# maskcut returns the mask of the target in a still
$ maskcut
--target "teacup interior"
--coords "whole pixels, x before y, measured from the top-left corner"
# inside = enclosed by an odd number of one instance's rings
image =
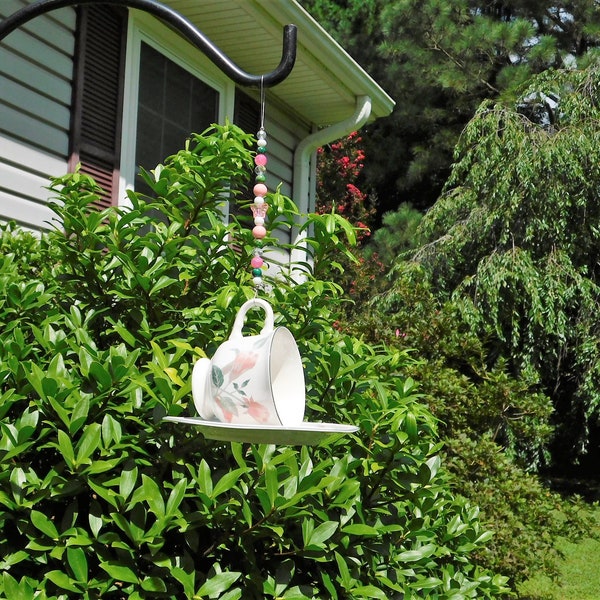
[[[272,339],[269,366],[269,376],[275,407],[280,421],[283,426],[295,426],[303,421],[305,407],[305,383],[302,362],[296,342],[290,331],[282,327],[274,331]]]

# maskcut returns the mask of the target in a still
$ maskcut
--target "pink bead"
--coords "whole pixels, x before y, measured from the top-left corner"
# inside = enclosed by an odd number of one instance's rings
[[[252,233],[253,237],[257,239],[261,239],[265,237],[267,233],[267,232],[264,226],[261,225],[257,225],[253,228]]]
[[[260,257],[256,256],[251,259],[251,264],[252,268],[260,268],[264,265],[264,260]]]
[[[265,154],[257,154],[255,157],[254,161],[256,165],[260,166],[264,166],[268,163],[267,157]]]
[[[261,183],[258,183],[254,186],[253,191],[254,195],[263,197],[267,194],[268,190],[265,184]]]

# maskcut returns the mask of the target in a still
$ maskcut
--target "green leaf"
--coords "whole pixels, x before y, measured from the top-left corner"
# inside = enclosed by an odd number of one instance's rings
[[[136,484],[138,475],[138,469],[133,465],[129,465],[121,471],[121,474],[119,480],[119,494],[124,500],[128,499]]]
[[[89,371],[90,376],[98,383],[100,389],[104,391],[110,389],[112,386],[112,378],[109,372],[98,362],[95,361],[91,363]]]
[[[83,434],[77,446],[77,454],[76,463],[81,464],[88,459],[99,446],[101,438],[101,425],[98,423],[93,423],[86,426]]]
[[[213,485],[212,481],[211,470],[206,460],[202,459],[199,466],[198,471],[198,482],[200,486],[201,491],[206,494],[209,498],[213,496]]]
[[[435,455],[427,460],[426,463],[431,473],[431,477],[434,478],[441,466],[441,459],[439,455]]]
[[[347,533],[351,535],[364,536],[379,536],[380,532],[377,528],[363,524],[354,524],[343,527],[342,532]]]
[[[88,579],[88,565],[85,553],[80,547],[67,547],[67,561],[73,573],[74,578],[79,582],[86,583]]]
[[[321,578],[331,600],[338,600],[338,596],[337,591],[329,575],[324,570],[321,574]]]
[[[310,534],[307,540],[305,540],[305,546],[320,546],[335,533],[338,527],[339,523],[334,521],[328,521],[317,526]]]
[[[342,585],[344,589],[349,590],[355,581],[352,577],[349,570],[348,565],[345,558],[339,552],[335,551],[334,555],[337,563],[339,573],[342,581]]]
[[[167,588],[165,582],[161,578],[157,577],[146,577],[142,582],[141,586],[143,590],[151,592],[160,593],[166,592]]]
[[[234,487],[241,475],[243,473],[247,470],[240,468],[229,472],[224,475],[219,480],[215,485],[210,497],[215,498]]]
[[[51,581],[57,586],[65,590],[77,593],[81,593],[81,591],[69,577],[66,573],[58,570],[53,570],[45,573],[45,577]]]
[[[149,295],[151,296],[163,289],[176,282],[176,280],[172,278],[165,275],[162,275],[150,290]]]
[[[101,484],[96,484],[91,478],[87,480],[91,489],[99,496],[107,502],[114,508],[118,508],[119,504],[119,496],[112,489],[108,488]]]
[[[234,572],[222,572],[213,576],[204,583],[197,592],[196,596],[207,596],[211,598],[215,598],[230,588],[240,577],[242,573]]]
[[[3,585],[4,597],[11,600],[30,600],[34,597],[33,593],[34,591],[29,585],[24,577],[19,584],[10,574],[5,571],[2,576],[3,577],[2,581]]]
[[[483,544],[487,542],[492,538],[494,537],[494,532],[492,531],[485,531],[485,532],[478,536],[474,543],[475,544]]]
[[[411,440],[416,440],[418,437],[418,432],[417,421],[415,415],[411,412],[407,412],[404,418],[405,431],[409,436]]]
[[[102,437],[104,444],[106,447],[110,446],[111,442],[119,443],[121,441],[122,433],[122,429],[120,423],[109,414],[106,414],[103,419],[101,427],[102,429]]]
[[[70,427],[71,421],[71,413],[65,409],[62,403],[54,398],[48,398],[48,401],[58,416],[61,421],[66,427]]]
[[[135,337],[119,322],[114,324],[113,327],[115,331],[130,347],[135,348],[137,345],[137,341]]]
[[[115,562],[112,561],[108,562],[101,562],[100,567],[109,574],[109,576],[118,581],[133,583],[138,583],[139,581],[135,573],[130,568]]]
[[[70,438],[66,432],[60,429],[57,434],[58,444],[59,449],[66,463],[69,468],[73,468],[75,463],[74,450]]]
[[[401,552],[398,556],[398,560],[402,562],[415,562],[432,555],[436,551],[436,546],[433,544],[427,544],[418,549]]]
[[[268,463],[265,468],[265,485],[271,506],[274,506],[278,495],[279,483],[278,478],[278,474],[276,466],[272,463]]]
[[[32,510],[30,514],[31,521],[35,527],[49,537],[54,540],[58,540],[59,535],[55,525],[45,514],[36,510]]]
[[[166,508],[166,516],[174,516],[176,513],[185,495],[188,483],[186,479],[180,479],[172,490],[167,501]]]
[[[165,516],[165,505],[160,488],[154,480],[144,474],[142,477],[142,487],[146,501],[151,511],[160,519]]]
[[[71,416],[69,427],[69,432],[72,436],[78,431],[85,422],[88,416],[89,410],[89,401],[86,396],[82,396],[75,406]]]
[[[28,558],[29,554],[24,550],[20,550],[11,554],[7,554],[0,559],[0,570],[5,570],[12,566],[17,564],[22,561]]]
[[[160,368],[163,370],[169,367],[169,362],[167,358],[163,352],[160,346],[154,341],[152,341],[151,344],[153,352],[153,356]]]
[[[388,600],[388,594],[382,590],[372,585],[365,586],[356,587],[352,589],[352,598],[367,598],[372,599],[374,598],[384,600]]]
[[[100,531],[103,524],[102,513],[102,509],[99,503],[95,500],[93,500],[90,505],[90,508],[88,514],[88,520],[93,536],[97,537]]]
[[[195,577],[196,571],[192,568],[189,573],[183,569],[179,567],[175,567],[171,569],[171,574],[178,582],[182,584],[186,598],[191,598],[194,594],[194,589]]]
[[[38,422],[39,416],[39,411],[32,410],[34,411],[26,410],[18,422],[18,443],[21,444],[28,440],[34,432]]]
[[[113,470],[115,467],[121,463],[123,459],[121,457],[117,457],[109,460],[100,460],[96,459],[81,472],[87,475],[91,475],[103,473]]]

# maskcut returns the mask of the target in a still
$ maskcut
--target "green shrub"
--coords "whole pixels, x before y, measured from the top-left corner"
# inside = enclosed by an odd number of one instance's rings
[[[418,265],[409,261],[397,264],[391,273],[389,290],[374,299],[370,307],[364,307],[361,317],[354,320],[353,328],[373,343],[388,342],[400,351],[410,350],[413,360],[403,372],[419,382],[419,389],[431,412],[439,421],[438,431],[444,442],[444,462],[452,477],[453,490],[481,508],[480,520],[496,532],[484,549],[477,551],[478,563],[510,577],[514,585],[536,573],[555,574],[561,555],[556,542],[567,526],[572,539],[579,539],[588,529],[588,522],[578,500],[565,500],[548,489],[536,473],[543,460],[552,431],[550,424],[552,408],[549,398],[540,391],[536,380],[512,376],[502,360],[495,356],[461,315],[455,302],[441,300],[436,295],[425,270]]]
[[[299,342],[306,368],[309,420],[354,422],[361,432],[313,447],[281,447],[207,441],[191,427],[162,421],[164,415],[194,414],[190,391],[190,372],[195,359],[211,354],[226,337],[238,305],[254,293],[247,268],[253,240],[243,223],[224,224],[221,211],[223,195],[240,188],[250,157],[248,136],[228,124],[194,137],[187,147],[146,176],[156,198],[129,194],[130,206],[97,213],[88,209],[100,191],[89,177],[77,172],[54,181],[56,229],[38,241],[15,229],[3,229],[0,263],[0,435],[0,596],[10,598],[219,598],[223,599],[306,598],[492,598],[506,592],[505,579],[476,566],[474,558],[492,535],[479,524],[478,509],[450,492],[447,473],[441,468],[434,421],[404,372],[410,363],[409,353],[367,344],[332,327],[340,299],[337,286],[310,276],[296,286],[278,280],[270,297],[280,324],[290,328]],[[308,241],[317,261],[327,254],[322,244],[339,241],[346,225],[329,214],[308,219],[315,233]],[[274,193],[269,199],[281,227],[294,223],[294,208],[290,201]]]

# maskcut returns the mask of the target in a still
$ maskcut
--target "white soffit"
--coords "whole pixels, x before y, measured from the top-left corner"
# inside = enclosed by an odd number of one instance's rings
[[[370,96],[373,106],[371,119],[387,116],[393,110],[394,102],[389,96],[295,0],[162,0],[189,19],[241,68],[251,74],[258,75],[269,72],[277,66],[281,58],[283,25],[294,24],[298,27],[298,43],[296,64],[291,74],[286,80],[269,90],[269,95],[275,97],[305,120],[319,127],[330,125],[346,118],[355,111],[357,96]]]

